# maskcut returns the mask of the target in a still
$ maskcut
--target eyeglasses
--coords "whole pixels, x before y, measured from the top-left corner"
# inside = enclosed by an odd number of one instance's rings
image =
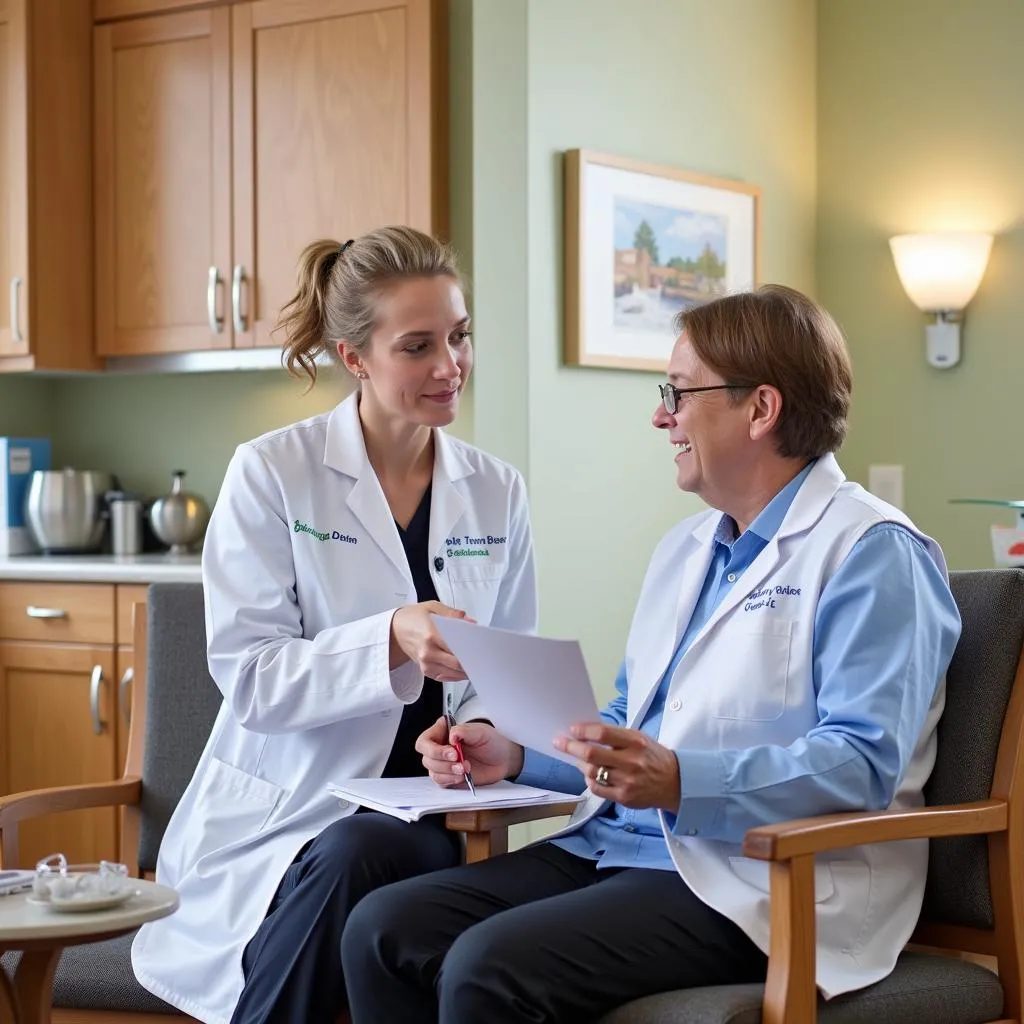
[[[753,385],[729,384],[684,388],[678,388],[669,383],[659,385],[659,391],[666,411],[670,414],[675,414],[679,407],[679,400],[681,396],[694,393],[730,389],[751,389]]]

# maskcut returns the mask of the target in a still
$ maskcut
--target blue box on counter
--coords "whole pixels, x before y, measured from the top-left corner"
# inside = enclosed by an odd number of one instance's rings
[[[51,441],[45,438],[0,437],[0,557],[32,553],[37,548],[24,519],[24,502],[32,471],[51,469]]]

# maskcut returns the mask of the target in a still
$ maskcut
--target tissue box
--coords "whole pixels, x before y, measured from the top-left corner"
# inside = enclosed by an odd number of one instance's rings
[[[51,444],[49,439],[30,438],[0,437],[0,557],[32,553],[36,546],[24,518],[24,503],[31,473],[37,470],[49,470],[51,463]]]
[[[995,563],[997,567],[1009,567],[1024,566],[1024,529],[995,525],[991,525],[991,539]]]

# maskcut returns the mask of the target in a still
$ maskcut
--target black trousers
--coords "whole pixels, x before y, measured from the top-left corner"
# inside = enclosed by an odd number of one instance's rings
[[[342,958],[353,1024],[508,1024],[526,1022],[588,1024],[614,1008],[641,996],[686,987],[764,980],[768,960],[737,926],[701,902],[675,872],[655,869],[597,869],[594,863],[545,843],[487,861],[397,883],[367,896],[350,916],[342,940]]]
[[[459,836],[444,829],[443,817],[410,824],[376,812],[360,812],[333,823],[303,848],[286,871],[261,926],[246,947],[243,956],[244,988],[230,1022],[239,1024],[333,1024],[346,1003],[340,956],[341,935],[352,910],[365,895],[391,882],[458,864],[462,853]]]

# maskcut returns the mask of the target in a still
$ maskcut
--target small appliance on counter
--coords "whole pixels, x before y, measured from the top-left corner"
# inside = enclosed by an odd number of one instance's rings
[[[30,532],[38,547],[46,554],[74,554],[99,552],[103,544],[109,515],[105,495],[119,486],[112,473],[65,468],[61,470],[38,470],[32,472],[25,495],[24,514]]]
[[[124,491],[112,491],[105,494],[109,510],[111,531],[111,551],[114,556],[136,555],[142,553],[144,548],[143,520],[144,500],[141,494]]]
[[[50,469],[51,462],[51,441],[43,438],[0,437],[0,557],[30,554],[36,550],[36,544],[25,517],[25,497],[33,472]]]
[[[170,548],[171,555],[188,553],[194,545],[202,539],[210,516],[209,506],[201,496],[186,492],[183,487],[183,481],[186,474],[184,470],[175,470],[170,494],[153,502],[149,510],[149,522],[156,537]]]
[[[951,499],[951,504],[973,504],[995,506],[1014,509],[1016,514],[1016,525],[1012,527],[995,524],[991,525],[990,531],[994,562],[999,567],[1024,567],[1024,500],[998,499]]]

